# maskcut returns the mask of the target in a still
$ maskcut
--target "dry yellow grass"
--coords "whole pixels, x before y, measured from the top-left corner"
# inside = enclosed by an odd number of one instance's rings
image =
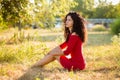
[[[40,54],[46,54],[49,50],[53,48],[61,42],[62,42],[62,40],[58,38],[61,38],[62,34],[61,32],[54,32],[46,30],[25,30],[24,32],[32,37],[33,38],[28,41],[26,41],[26,40],[21,43],[3,44],[1,42],[0,51],[0,55],[3,51],[5,54],[5,50],[8,50],[8,54],[10,52],[9,50],[14,53],[24,53],[23,55],[27,54],[26,55],[22,60],[20,60],[24,62],[6,62],[0,61],[0,80],[17,80],[19,77],[19,80],[120,80],[120,60],[118,56],[120,56],[120,51],[119,46],[112,45],[110,41],[111,37],[112,36],[107,33],[100,33],[100,36],[98,32],[96,37],[96,33],[89,34],[88,38],[89,44],[84,46],[84,54],[87,64],[86,69],[82,71],[78,71],[74,72],[73,71],[69,72],[68,71],[63,69],[57,61],[51,63],[47,65],[43,68],[38,68],[30,69],[30,66],[36,61],[45,56]],[[0,33],[2,36],[6,36],[6,35],[10,37],[15,32],[11,33],[6,33],[2,32],[4,33]],[[43,47],[42,48],[39,46],[43,45]],[[28,49],[25,48],[30,48],[30,50]],[[31,54],[34,52],[34,55]],[[48,50],[45,49],[48,48]],[[26,58],[29,57],[31,58]]]

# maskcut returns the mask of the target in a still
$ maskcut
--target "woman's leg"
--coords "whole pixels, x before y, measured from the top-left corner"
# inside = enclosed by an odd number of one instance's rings
[[[58,47],[60,46],[56,47],[49,52],[45,57],[36,63],[34,63],[36,64],[32,66],[35,67],[42,67],[47,64],[55,60],[56,58],[58,61],[59,57],[59,56],[63,55],[63,53],[60,47]]]

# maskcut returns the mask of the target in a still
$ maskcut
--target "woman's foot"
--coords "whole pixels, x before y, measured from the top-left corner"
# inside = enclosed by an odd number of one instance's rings
[[[32,67],[31,65],[31,69],[36,68],[43,68],[43,66],[39,65],[33,65]]]

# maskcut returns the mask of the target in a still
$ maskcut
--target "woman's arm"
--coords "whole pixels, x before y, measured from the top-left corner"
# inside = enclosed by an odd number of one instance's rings
[[[65,51],[62,52],[66,55],[67,55],[71,53],[77,43],[77,42],[79,38],[77,35],[72,34],[69,39],[67,43],[67,47]]]
[[[65,42],[61,44],[60,43],[60,48],[63,49],[67,46],[67,43]]]

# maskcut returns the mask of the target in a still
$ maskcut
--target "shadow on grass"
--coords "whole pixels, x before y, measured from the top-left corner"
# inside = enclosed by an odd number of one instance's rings
[[[58,72],[65,71],[64,69],[56,68],[49,70],[42,68],[31,68],[33,69],[28,69],[22,76],[17,79],[20,80],[41,80],[48,79],[52,74],[50,73],[54,73],[55,75],[55,71],[60,71]]]
[[[119,74],[120,70],[120,67],[116,66],[112,66],[114,67],[106,67],[95,70],[92,71],[97,72],[99,72],[107,74],[114,71],[115,72],[114,75],[115,78],[119,78],[120,80],[120,72]]]
[[[20,80],[36,80],[36,78],[40,78],[40,80],[43,80],[44,78],[42,73],[43,71],[44,70],[35,68],[33,69],[28,69],[27,72],[26,72],[19,78],[17,79]]]
[[[118,66],[114,66],[112,67],[106,67],[94,70],[92,71],[97,72],[107,73],[113,71],[120,71],[120,68]]]

